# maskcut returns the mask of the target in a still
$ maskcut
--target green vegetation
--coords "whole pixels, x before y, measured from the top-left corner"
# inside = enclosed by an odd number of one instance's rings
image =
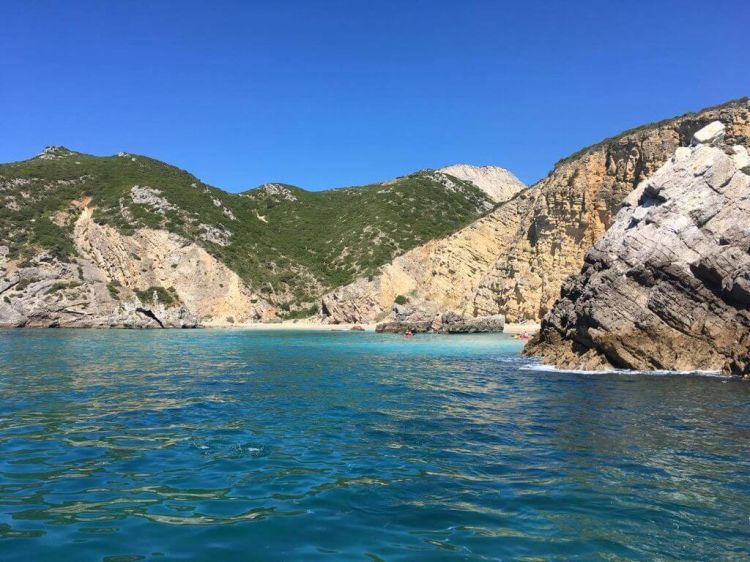
[[[62,290],[75,288],[81,285],[81,283],[73,281],[67,282],[69,281],[59,281],[52,284],[48,290],[50,293]]]
[[[14,287],[15,290],[20,292],[24,290],[31,284],[35,282],[37,280],[28,278],[27,279],[23,279],[18,282]]]
[[[135,292],[138,298],[144,303],[153,303],[158,302],[168,307],[179,303],[179,298],[174,288],[172,287],[165,288],[160,286],[152,286],[145,290],[136,290]]]
[[[295,310],[289,310],[289,306],[286,310],[282,310],[279,314],[279,318],[284,320],[299,319],[308,318],[317,315],[318,311],[318,304],[312,304],[312,305]]]
[[[399,305],[403,305],[407,304],[408,300],[409,299],[405,296],[403,295],[399,295],[395,297],[394,302],[395,304]]]
[[[146,157],[127,154],[109,157],[97,157],[57,148],[47,157],[0,165],[0,240],[10,248],[10,258],[24,260],[44,249],[64,261],[75,255],[72,230],[84,204],[94,209],[93,220],[129,234],[142,227],[165,229],[195,242],[230,267],[268,300],[289,304],[288,314],[305,314],[321,293],[364,275],[372,275],[379,267],[412,248],[458,230],[488,211],[493,206],[485,194],[473,184],[426,170],[383,183],[317,192],[277,183],[239,194],[230,194],[207,185],[185,171]],[[138,196],[135,186],[148,196]],[[116,287],[110,288],[113,298],[117,293]]]
[[[119,300],[119,288],[121,285],[117,279],[107,284],[108,291],[113,299]]]

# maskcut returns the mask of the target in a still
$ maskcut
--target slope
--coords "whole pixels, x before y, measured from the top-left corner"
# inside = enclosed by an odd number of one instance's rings
[[[719,119],[727,125],[727,142],[748,145],[750,137],[750,102],[744,98],[697,112],[640,127],[582,150],[558,163],[547,177],[462,230],[414,249],[381,268],[376,276],[360,279],[325,295],[321,301],[321,317],[330,322],[376,320],[386,317],[396,297],[400,295],[414,304],[433,303],[439,308],[470,316],[504,314],[509,321],[538,320],[550,309],[566,277],[580,269],[585,252],[600,238],[611,223],[625,196],[669,158],[677,147],[688,144],[693,133],[711,121]]]

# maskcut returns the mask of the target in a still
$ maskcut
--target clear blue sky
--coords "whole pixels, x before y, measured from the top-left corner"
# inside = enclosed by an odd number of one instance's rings
[[[371,182],[425,168],[460,162],[503,165],[529,183],[545,175],[557,159],[623,129],[750,94],[750,1],[494,1],[448,0],[349,1],[68,1],[0,1],[0,162],[29,158],[47,144],[62,144],[79,151],[107,155],[123,150],[149,155],[184,168],[209,183],[235,192],[268,181],[282,181],[313,189]]]

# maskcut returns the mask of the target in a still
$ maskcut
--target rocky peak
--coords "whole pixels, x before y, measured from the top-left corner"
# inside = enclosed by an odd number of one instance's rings
[[[500,203],[508,200],[527,186],[505,168],[494,166],[474,166],[466,164],[457,164],[438,169],[437,171],[471,183],[483,191],[494,203]]]
[[[47,146],[35,157],[44,160],[55,160],[60,159],[74,155],[76,153],[63,146]]]
[[[750,375],[750,228],[746,225],[750,210],[750,177],[745,147],[723,145],[725,125],[715,121],[694,133],[692,146],[678,148],[671,159],[626,198],[610,229],[586,256],[582,271],[565,282],[559,299],[543,321],[540,333],[526,351],[563,367],[701,370],[722,370],[727,374]]]
[[[285,185],[277,183],[267,183],[262,185],[258,188],[260,192],[269,197],[279,200],[283,200],[291,202],[297,202],[298,198],[290,188]]]

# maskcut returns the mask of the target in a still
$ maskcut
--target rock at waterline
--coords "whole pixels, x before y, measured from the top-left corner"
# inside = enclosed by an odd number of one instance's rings
[[[694,370],[723,370],[727,375],[749,375],[750,371],[750,178],[743,165],[744,147],[723,147],[721,123],[715,122],[694,134],[695,145],[678,149],[673,158],[628,196],[604,237],[587,253],[582,272],[569,278],[551,312],[544,318],[540,332],[529,344],[524,352],[542,357],[546,362],[568,368],[610,368]]]

